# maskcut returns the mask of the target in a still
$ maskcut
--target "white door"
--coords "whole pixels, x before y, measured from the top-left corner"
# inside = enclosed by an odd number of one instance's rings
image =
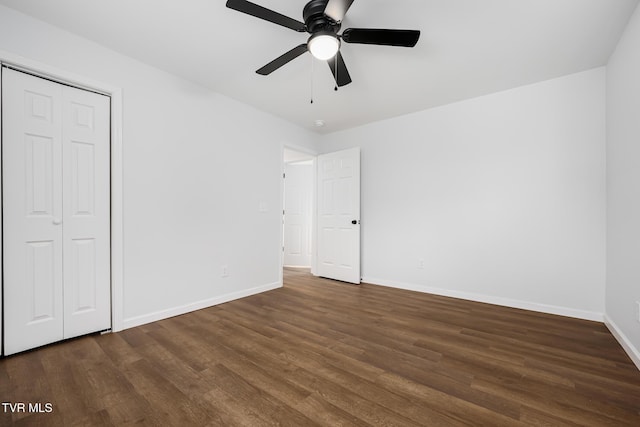
[[[62,101],[60,85],[11,70],[3,69],[2,117],[3,205],[4,333],[4,353],[9,354],[63,339],[63,325],[62,214]]]
[[[110,328],[109,191],[109,99],[101,95],[82,91],[9,69],[3,69],[2,114],[3,211],[4,327],[4,353],[9,354],[90,332]]]
[[[284,247],[284,265],[291,267],[311,267],[311,247],[312,205],[313,165],[312,161],[287,164],[285,168]]]
[[[78,89],[64,86],[62,91],[63,103],[62,169],[63,173],[63,216],[64,326],[64,339],[110,328],[110,292],[110,122],[109,118],[110,102],[109,97]]]
[[[317,275],[356,284],[360,283],[360,148],[354,148],[347,150],[322,155],[318,157],[318,170],[317,175],[318,191]]]

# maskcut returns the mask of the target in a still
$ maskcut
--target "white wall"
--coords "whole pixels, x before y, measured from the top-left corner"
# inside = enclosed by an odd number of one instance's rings
[[[280,280],[282,148],[284,144],[313,148],[314,136],[307,131],[235,101],[4,7],[0,5],[0,50],[118,87],[123,89],[124,211],[124,326],[131,326],[278,285]],[[228,266],[229,277],[221,278],[222,265]],[[267,208],[267,212],[259,212],[260,205]]]
[[[626,30],[609,62],[607,70],[607,226],[608,233],[607,244],[607,267],[606,314],[609,325],[640,368],[640,324],[638,318],[640,295],[640,9],[637,9],[631,19]]]
[[[358,145],[362,151],[362,268],[364,281],[592,319],[603,319],[605,277],[605,69],[601,68],[569,76],[424,111],[325,136],[320,140],[320,152],[328,152]],[[419,268],[420,259],[424,259],[424,268]]]

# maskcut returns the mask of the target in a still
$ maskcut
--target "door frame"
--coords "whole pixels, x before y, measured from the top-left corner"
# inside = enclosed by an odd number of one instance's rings
[[[124,306],[124,245],[123,208],[123,146],[122,135],[123,107],[122,88],[96,80],[34,60],[28,59],[10,52],[0,50],[0,66],[4,65],[30,74],[64,84],[110,96],[110,148],[111,218],[110,222],[111,252],[111,331],[115,332],[123,330]],[[0,274],[0,289],[4,289],[3,278]],[[4,314],[0,317],[0,332],[2,330],[2,322]],[[2,292],[0,292],[0,307],[2,307]],[[0,207],[2,202],[2,194],[0,189]],[[4,342],[0,333],[0,344]],[[2,240],[2,234],[0,229],[0,243]],[[0,96],[2,90],[0,81]],[[0,177],[2,172],[0,163]],[[2,136],[0,133],[0,144]]]
[[[311,199],[312,203],[311,250],[311,274],[315,275],[317,262],[317,253],[316,249],[317,231],[316,229],[317,221],[317,159],[318,153],[309,148],[287,143],[281,144],[281,169],[283,178],[280,185],[280,193],[282,210],[284,210],[285,200],[285,181],[284,176],[286,164],[284,157],[285,149],[309,155],[312,165],[312,194]],[[283,219],[280,223],[281,248],[280,253],[280,284],[283,285],[284,251],[283,253],[284,243],[284,214]]]

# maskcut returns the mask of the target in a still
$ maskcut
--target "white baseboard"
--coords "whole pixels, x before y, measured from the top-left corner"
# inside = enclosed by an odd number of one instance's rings
[[[180,306],[158,311],[151,313],[125,319],[123,322],[123,329],[127,329],[187,313],[209,307],[257,294],[282,287],[282,282],[276,282],[274,283],[265,285],[231,293],[208,299],[198,301]]]
[[[485,303],[527,310],[593,321],[603,322],[604,318],[603,313],[594,312],[558,306],[530,302],[467,292],[451,290],[389,280],[367,277],[363,277],[361,281],[372,284],[438,295]]]
[[[640,370],[640,352],[631,342],[617,325],[605,314],[604,317],[604,322],[607,327],[612,334],[620,344],[639,370]]]

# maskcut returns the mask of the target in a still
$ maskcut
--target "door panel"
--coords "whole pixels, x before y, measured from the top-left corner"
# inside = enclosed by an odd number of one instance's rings
[[[94,145],[75,141],[71,141],[71,191],[69,195],[71,198],[71,214],[73,217],[86,216],[93,216],[95,212],[95,150]]]
[[[63,313],[62,228],[61,223],[62,211],[61,86],[51,82],[8,69],[3,69],[3,211],[4,303],[5,355],[63,339]]]
[[[64,260],[65,282],[64,304],[65,312],[64,337],[69,338],[110,328],[110,239],[109,127],[109,97],[69,87],[63,87],[63,135],[62,139],[64,202]]]
[[[48,137],[25,134],[24,136],[26,168],[26,178],[25,193],[27,205],[27,215],[32,217],[41,216],[51,217],[53,213],[54,158],[54,138]]]
[[[55,296],[56,291],[55,274],[55,266],[56,256],[55,246],[53,241],[43,241],[39,242],[26,242],[26,280],[24,284],[26,296],[26,300],[30,302],[28,305],[30,310],[27,319],[27,325],[52,320],[56,317]]]
[[[73,268],[70,279],[70,294],[72,297],[65,306],[71,314],[78,314],[86,311],[95,310],[97,304],[96,289],[96,270],[95,239],[72,239],[72,251],[71,255]]]
[[[323,155],[318,157],[318,261],[317,271],[320,276],[353,283],[360,283],[360,152],[358,148]]]

